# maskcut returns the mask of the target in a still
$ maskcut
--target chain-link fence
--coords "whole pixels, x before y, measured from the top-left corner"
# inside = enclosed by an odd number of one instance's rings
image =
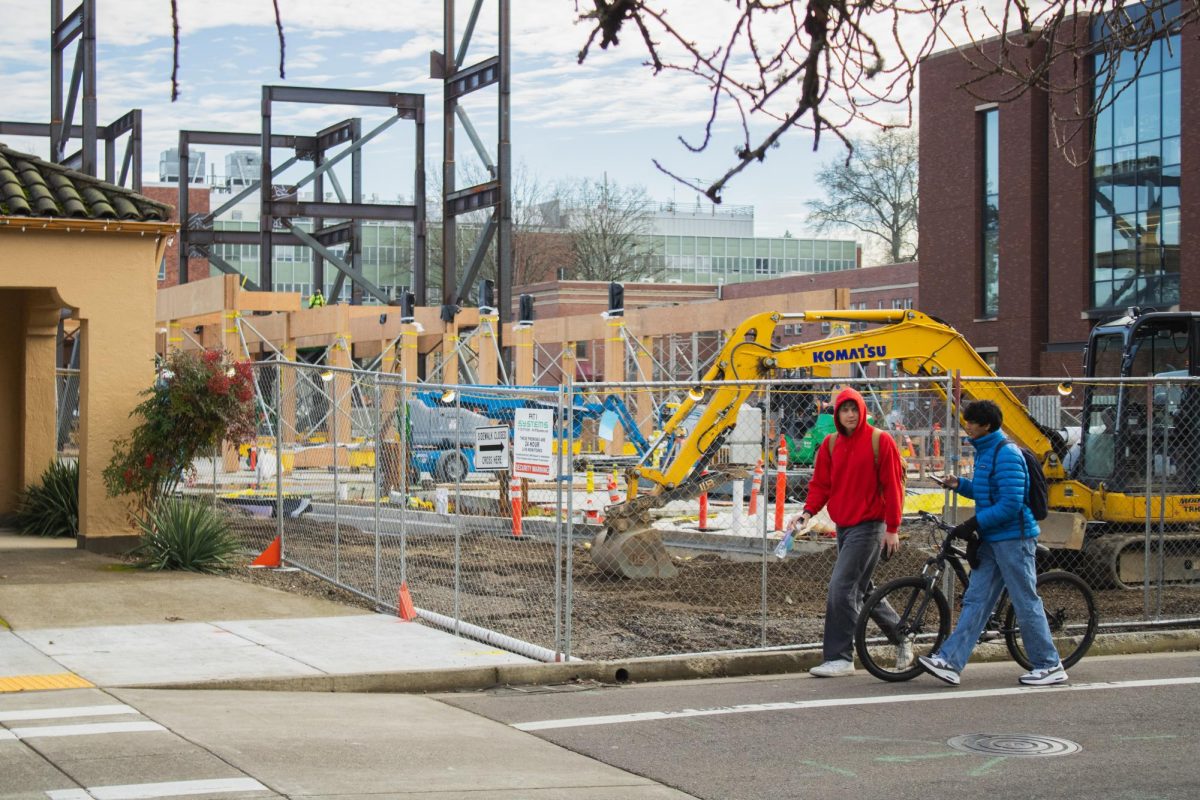
[[[237,527],[249,546],[261,549],[280,536],[285,560],[394,610],[403,585],[426,620],[478,636],[486,635],[537,657],[611,658],[816,644],[821,640],[827,584],[837,552],[831,521],[821,516],[782,558],[774,555],[784,527],[801,509],[816,454],[834,428],[831,404],[846,378],[698,386],[691,369],[676,380],[526,389],[405,383],[396,375],[282,362],[257,365],[260,436],[255,445],[214,454],[210,465],[196,464],[196,487],[242,510]],[[1080,571],[1096,590],[1103,624],[1194,621],[1200,614],[1200,579],[1194,569],[1200,534],[1200,487],[1190,481],[1198,454],[1186,428],[1194,382],[1182,380],[1112,384],[1003,379],[977,381],[897,376],[884,363],[852,381],[866,401],[870,421],[895,439],[906,469],[905,547],[877,571],[876,582],[918,572],[935,545],[931,529],[914,520],[918,510],[969,514],[970,502],[939,489],[934,474],[972,475],[973,450],[960,428],[953,401],[989,397],[999,401],[1015,438],[1053,456],[1048,462],[1052,507],[1083,510],[1090,521],[1071,543],[1047,520],[1043,539],[1056,544],[1048,563]],[[668,435],[662,433],[682,404],[695,404]],[[1118,417],[1107,442],[1104,416]],[[1106,446],[1114,463],[1103,476]]]
[[[57,407],[56,430],[56,450],[59,459],[68,458],[77,458],[78,454],[80,370],[76,369],[58,368],[56,372],[56,391]]]

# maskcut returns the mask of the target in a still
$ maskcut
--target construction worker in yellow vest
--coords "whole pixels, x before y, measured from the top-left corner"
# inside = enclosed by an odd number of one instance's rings
[[[325,305],[325,299],[322,292],[316,289],[310,297],[308,304],[309,308],[321,307]]]

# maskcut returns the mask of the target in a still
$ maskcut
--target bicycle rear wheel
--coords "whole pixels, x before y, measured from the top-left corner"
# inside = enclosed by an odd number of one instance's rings
[[[928,586],[925,580],[915,575],[894,580],[876,589],[864,603],[856,625],[855,646],[861,665],[877,678],[893,682],[909,680],[922,673],[915,656],[934,653],[948,635],[950,628],[950,613],[947,601],[939,589]],[[877,619],[885,603],[890,605],[901,620],[895,634],[911,645],[911,660],[905,664],[902,659],[900,643],[894,642]]]
[[[1084,581],[1072,573],[1060,570],[1040,574],[1037,581],[1038,592],[1042,599],[1049,627],[1064,667],[1071,667],[1084,656],[1094,640],[1098,625],[1098,616],[1093,595]],[[1026,669],[1032,669],[1033,665],[1022,644],[1014,606],[1007,600],[1003,619],[1006,645],[1013,658]]]

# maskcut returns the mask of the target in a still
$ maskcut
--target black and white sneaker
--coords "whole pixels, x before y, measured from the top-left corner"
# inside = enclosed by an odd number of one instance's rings
[[[923,670],[946,683],[955,686],[960,685],[960,675],[950,664],[937,655],[931,656],[918,656],[917,661]]]
[[[1018,681],[1022,684],[1033,686],[1042,686],[1051,685],[1067,681],[1068,676],[1061,662],[1053,667],[1046,669],[1035,669],[1021,676]]]

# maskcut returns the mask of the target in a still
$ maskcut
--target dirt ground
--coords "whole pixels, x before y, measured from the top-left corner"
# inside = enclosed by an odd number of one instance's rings
[[[369,608],[395,607],[403,551],[406,579],[417,606],[587,659],[609,659],[820,642],[823,622],[826,584],[833,564],[833,547],[780,560],[736,562],[711,553],[678,560],[679,573],[674,579],[627,580],[599,573],[580,545],[570,554],[573,589],[567,614],[565,591],[556,592],[555,543],[527,537],[521,540],[476,533],[448,536],[375,537],[343,525],[335,537],[331,524],[304,519],[287,521],[284,552],[288,560],[359,590],[372,600],[303,571],[232,569],[231,578]],[[913,521],[902,528],[908,537],[901,553],[878,568],[875,583],[918,573],[931,550],[930,528]],[[1143,618],[1143,592],[1107,588],[1095,591],[1102,622]],[[1194,616],[1200,603],[1200,587],[1177,587],[1163,592],[1164,616]],[[275,522],[240,518],[234,526],[251,551],[259,552],[275,537]],[[454,569],[457,545],[459,569]]]

